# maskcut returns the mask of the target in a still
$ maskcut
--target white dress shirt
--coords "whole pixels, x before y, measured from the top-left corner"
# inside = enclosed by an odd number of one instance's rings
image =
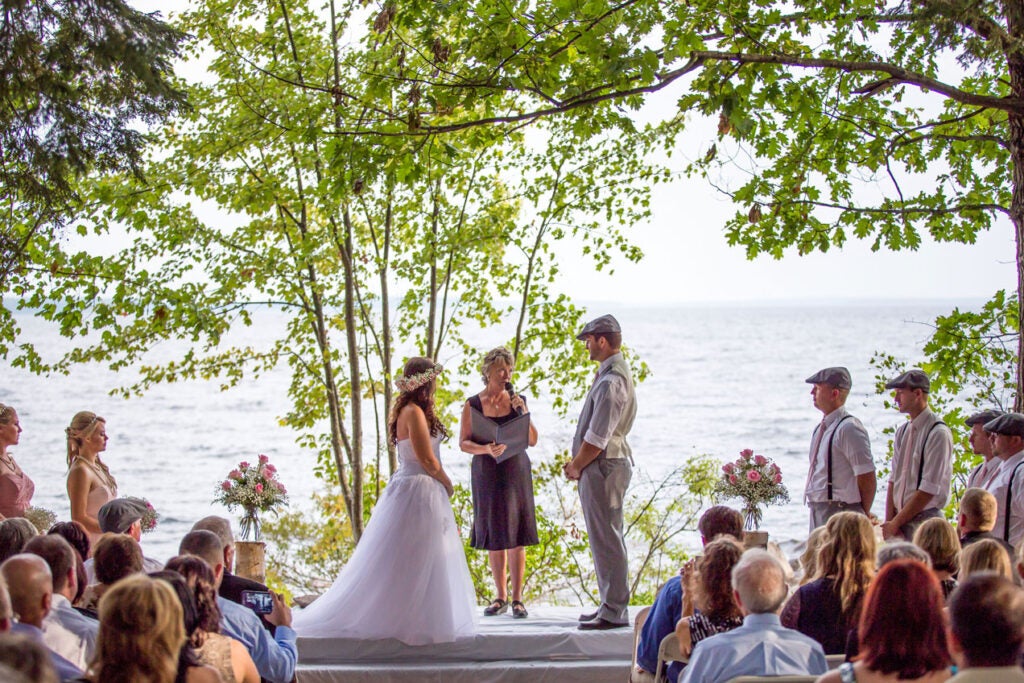
[[[54,593],[52,597],[51,610],[44,619],[42,624],[43,640],[47,647],[83,670],[86,670],[95,652],[98,622],[83,615],[75,609],[64,595]]]
[[[990,531],[994,536],[1006,540],[1012,545],[1016,547],[1024,537],[1024,467],[1019,468],[1015,478],[1012,473],[1024,459],[1024,450],[1002,461],[998,472],[989,485],[987,489],[996,499],[998,508],[994,528]],[[1005,523],[1007,507],[1010,512],[1009,534],[1005,534]],[[1009,483],[1013,476],[1012,490]],[[1012,500],[1008,500],[1008,492]]]
[[[817,444],[817,453],[810,452],[812,467],[806,492],[808,502],[827,502],[828,464],[829,446],[831,442],[833,482],[832,500],[852,504],[862,503],[856,477],[875,471],[875,467],[870,448],[870,441],[866,430],[858,419],[850,415],[844,405],[827,415],[817,430],[824,430],[820,438],[812,438],[812,447]]]
[[[934,426],[939,420],[930,409],[925,409],[922,413],[897,431],[895,436],[892,475],[894,502],[898,510],[902,509],[918,490],[933,495],[923,509],[943,509],[949,500],[952,475],[952,434],[945,425]],[[919,471],[921,476],[920,488],[917,484]],[[921,465],[922,452],[924,458],[923,469]],[[912,441],[907,438],[912,433]]]

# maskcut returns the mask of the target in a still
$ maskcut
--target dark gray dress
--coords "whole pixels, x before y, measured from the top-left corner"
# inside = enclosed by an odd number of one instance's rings
[[[531,465],[527,454],[522,453],[497,464],[490,454],[474,454],[471,466],[472,491],[474,520],[470,541],[472,548],[490,550],[502,550],[523,546],[539,544],[535,516]],[[500,424],[509,421],[517,415],[513,411],[504,416],[489,418]],[[468,400],[471,406],[482,413],[482,404],[478,396],[473,396]],[[482,443],[481,439],[471,436],[475,442]]]

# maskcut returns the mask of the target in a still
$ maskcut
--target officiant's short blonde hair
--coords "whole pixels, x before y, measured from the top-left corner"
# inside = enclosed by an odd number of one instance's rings
[[[508,366],[510,370],[514,369],[514,358],[511,352],[507,348],[503,347],[497,347],[489,351],[484,357],[481,367],[482,379],[485,385],[488,380],[488,376],[493,365],[499,361],[503,362]]]

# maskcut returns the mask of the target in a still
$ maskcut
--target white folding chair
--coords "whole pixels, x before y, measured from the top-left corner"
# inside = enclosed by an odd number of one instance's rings
[[[637,662],[638,646],[641,632],[652,607],[648,606],[641,609],[637,614],[634,621],[634,631],[632,659],[632,666],[636,668]]]
[[[771,676],[753,676],[745,675],[732,678],[726,683],[814,683],[818,677],[813,675],[793,675]]]
[[[667,663],[673,661],[684,663],[688,661],[688,657],[684,657],[679,649],[678,640],[674,632],[665,636],[659,644],[657,664],[655,674],[655,681],[658,683],[663,680],[663,676]]]

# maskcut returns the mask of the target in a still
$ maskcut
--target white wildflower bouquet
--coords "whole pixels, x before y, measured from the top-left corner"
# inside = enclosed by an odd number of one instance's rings
[[[243,539],[248,540],[251,534],[256,542],[261,539],[259,513],[264,512],[276,512],[279,506],[287,504],[287,490],[279,480],[277,471],[266,455],[260,454],[255,465],[243,460],[221,483],[215,500],[227,506],[230,511],[239,506],[244,511],[240,521],[240,531]]]
[[[740,498],[743,502],[743,513],[745,517],[745,529],[754,530],[759,528],[763,513],[762,508],[768,505],[785,503],[789,501],[789,494],[784,484],[780,468],[767,457],[755,453],[750,449],[744,449],[737,460],[722,465],[723,476],[716,482],[713,492],[716,498]]]

